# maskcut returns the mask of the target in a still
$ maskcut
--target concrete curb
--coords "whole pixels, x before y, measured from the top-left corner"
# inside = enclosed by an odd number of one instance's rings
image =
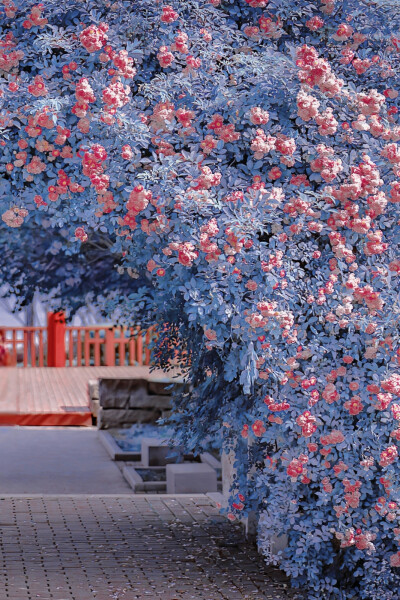
[[[128,483],[132,488],[134,492],[143,492],[147,495],[151,495],[151,492],[165,492],[161,495],[165,496],[166,481],[160,482],[145,482],[137,471],[136,467],[124,465],[122,469],[122,473]],[[137,467],[142,468],[151,469],[151,467]]]
[[[122,450],[113,437],[109,432],[102,430],[98,430],[98,437],[101,442],[107,451],[111,459],[115,461],[128,461],[139,462],[141,459],[141,452],[134,452],[126,451]]]

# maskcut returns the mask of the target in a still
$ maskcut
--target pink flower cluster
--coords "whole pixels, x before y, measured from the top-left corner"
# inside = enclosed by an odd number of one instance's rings
[[[28,215],[28,210],[16,207],[10,209],[5,211],[2,215],[2,219],[9,227],[13,228],[17,228],[21,226],[24,222],[24,218]]]
[[[307,84],[310,88],[317,86],[327,97],[332,98],[339,93],[343,86],[344,82],[336,77],[332,71],[331,67],[327,61],[319,57],[315,48],[304,45],[297,51],[297,65],[300,69],[298,73],[298,77],[302,83]]]
[[[20,61],[24,56],[24,52],[21,50],[14,50],[16,44],[13,40],[13,36],[12,31],[6,34],[4,39],[0,41],[0,69],[6,72],[10,72],[14,68],[18,67]]]
[[[177,20],[179,16],[170,5],[166,5],[162,7],[162,14],[160,18],[162,22],[170,24]]]
[[[129,102],[130,86],[125,86],[119,81],[114,81],[102,91],[102,95],[103,101],[106,104],[109,111],[117,108],[121,108]]]
[[[78,117],[85,117],[87,113],[90,103],[94,103],[96,99],[94,92],[89,83],[88,79],[83,77],[77,82],[75,89],[75,94],[77,99],[77,103],[72,107],[71,112]]]
[[[400,397],[400,377],[397,373],[393,373],[387,380],[382,381],[381,386],[383,390],[390,393]]]
[[[301,427],[302,432],[302,436],[307,437],[311,437],[315,433],[317,429],[316,422],[316,417],[309,412],[311,411],[306,410],[296,419],[296,423]]]
[[[259,107],[252,107],[250,111],[250,120],[252,124],[257,125],[263,125],[268,123],[269,119],[269,112]]]
[[[36,75],[34,79],[32,84],[28,85],[28,92],[34,96],[37,97],[41,96],[45,96],[48,94],[48,90],[47,90],[42,76],[38,75]]]
[[[240,137],[240,133],[236,132],[233,124],[224,124],[222,115],[215,114],[210,122],[207,127],[212,130],[219,138],[225,142],[232,142],[237,141]]]
[[[390,465],[397,460],[398,456],[398,451],[396,445],[392,445],[387,448],[381,452],[380,456],[380,460],[379,462],[380,466],[385,467]]]
[[[320,439],[321,444],[325,446],[330,445],[334,445],[341,444],[344,440],[345,439],[343,433],[339,430],[332,430],[331,434],[321,436]]]
[[[91,25],[83,30],[80,34],[80,39],[81,43],[88,52],[91,53],[101,50],[107,41],[108,38],[106,34],[109,28],[106,23],[101,22],[99,26]]]
[[[83,174],[90,178],[91,183],[95,188],[97,192],[101,192],[107,190],[109,183],[109,176],[104,173],[104,168],[102,164],[107,159],[107,153],[104,148],[104,147],[99,144],[93,144],[91,149],[84,152],[82,160],[83,170]]]
[[[308,457],[303,454],[297,458],[293,458],[288,466],[287,465],[286,471],[288,476],[291,477],[292,481],[296,481],[300,475],[306,475],[308,469],[304,466],[308,461]]]
[[[341,159],[333,159],[334,151],[333,149],[322,144],[319,144],[316,149],[318,153],[318,158],[313,159],[310,164],[310,166],[313,172],[319,172],[324,180],[329,183],[332,182],[343,169],[342,163]]]
[[[26,29],[30,29],[33,27],[38,27],[42,28],[48,23],[48,19],[42,17],[42,13],[44,9],[44,4],[37,4],[39,5],[33,6],[27,19],[23,21],[22,26]]]

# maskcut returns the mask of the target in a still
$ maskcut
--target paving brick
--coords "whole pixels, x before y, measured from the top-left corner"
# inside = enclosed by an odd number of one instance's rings
[[[265,565],[253,546],[247,543],[239,526],[218,518],[218,511],[206,496],[195,497],[129,496],[91,496],[4,497],[0,502],[0,600],[143,600],[147,598],[169,600],[288,600],[293,597],[281,575]]]

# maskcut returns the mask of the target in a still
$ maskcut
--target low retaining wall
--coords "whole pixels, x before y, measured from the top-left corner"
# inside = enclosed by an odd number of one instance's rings
[[[97,381],[89,381],[89,399],[92,413],[97,420],[98,429],[119,428],[128,427],[136,423],[155,423],[158,419],[167,417],[169,413],[172,389],[168,389],[172,384],[183,386],[183,382],[174,380],[132,379],[101,378]]]

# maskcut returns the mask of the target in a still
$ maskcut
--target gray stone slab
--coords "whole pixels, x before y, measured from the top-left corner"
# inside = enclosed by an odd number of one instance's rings
[[[108,409],[100,408],[98,415],[98,429],[117,428],[137,423],[155,423],[161,416],[161,411],[157,410],[143,409]]]
[[[119,408],[124,409],[132,407],[149,407],[146,403],[147,396],[147,381],[144,379],[119,379],[101,378],[99,381],[99,399],[101,408]]]
[[[172,390],[166,388],[171,388],[171,381],[164,381],[166,382],[158,381],[150,381],[149,379],[148,384],[148,394],[151,395],[151,394],[158,395],[165,395],[170,396]]]
[[[204,463],[183,463],[179,464],[170,464],[166,466],[167,484],[167,494],[184,493],[205,493],[217,491],[217,475],[215,469]]]
[[[210,453],[207,452],[200,455],[201,462],[207,464],[213,468],[218,472],[218,471],[222,472],[222,463]]]
[[[171,448],[168,443],[160,438],[142,438],[141,445],[141,461],[144,466],[164,466],[170,463],[175,463],[180,454],[179,449]]]

